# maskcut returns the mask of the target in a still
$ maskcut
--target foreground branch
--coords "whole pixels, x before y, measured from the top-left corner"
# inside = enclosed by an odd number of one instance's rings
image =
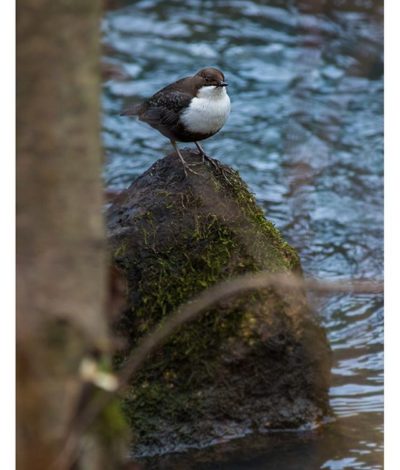
[[[193,299],[182,306],[142,340],[136,348],[132,351],[119,375],[119,389],[123,388],[137,371],[151,352],[162,345],[169,336],[178,328],[184,324],[193,320],[219,302],[231,296],[246,292],[263,288],[276,288],[289,290],[300,289],[306,289],[323,294],[378,294],[383,293],[383,282],[360,281],[323,281],[312,279],[305,279],[291,274],[269,273],[261,272],[256,274],[246,274],[235,279],[222,282],[203,291]]]

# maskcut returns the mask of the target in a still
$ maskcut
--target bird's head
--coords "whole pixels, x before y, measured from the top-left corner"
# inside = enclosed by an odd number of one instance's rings
[[[198,87],[200,89],[211,92],[225,92],[225,88],[229,85],[225,80],[224,74],[219,70],[212,67],[201,69],[201,70],[197,72],[195,76]]]

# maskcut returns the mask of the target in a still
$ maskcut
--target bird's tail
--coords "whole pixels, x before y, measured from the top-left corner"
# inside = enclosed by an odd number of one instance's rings
[[[140,104],[134,104],[129,106],[123,110],[122,111],[120,114],[122,116],[137,116],[140,114],[142,106],[142,103],[138,103]]]

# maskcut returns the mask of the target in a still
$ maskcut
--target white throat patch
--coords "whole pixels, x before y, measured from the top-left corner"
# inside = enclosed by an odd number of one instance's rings
[[[181,114],[181,121],[190,132],[204,134],[213,134],[217,132],[222,128],[226,121],[230,112],[230,100],[225,87],[207,86],[203,86],[198,92],[197,97],[193,98],[188,108]]]

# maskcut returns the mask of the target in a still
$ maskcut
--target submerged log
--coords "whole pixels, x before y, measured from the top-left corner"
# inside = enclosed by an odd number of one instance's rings
[[[132,380],[131,387],[125,398],[124,407],[135,435],[134,452],[137,456],[147,456],[208,445],[256,431],[291,429],[318,423],[329,413],[328,392],[330,369],[330,351],[325,334],[307,303],[305,293],[299,290],[290,292],[264,289],[223,301],[191,323],[184,326],[147,360],[142,370]],[[129,346],[119,357],[120,361],[139,340],[181,305],[208,286],[244,273],[261,271],[301,273],[301,264],[297,253],[266,218],[238,173],[214,160],[204,162],[196,152],[183,151],[184,158],[198,174],[190,173],[185,177],[182,164],[174,153],[158,161],[113,202],[107,213],[110,244],[115,265],[121,270],[128,283],[128,306],[117,323],[116,330],[126,339]]]

